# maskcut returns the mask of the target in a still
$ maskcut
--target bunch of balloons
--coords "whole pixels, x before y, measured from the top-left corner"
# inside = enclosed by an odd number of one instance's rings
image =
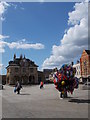
[[[59,90],[61,93],[64,88],[67,92],[71,92],[72,95],[73,92],[75,87],[77,89],[79,84],[78,80],[79,79],[75,77],[76,70],[70,65],[65,64],[58,70],[57,71],[54,75],[54,80],[55,88]]]

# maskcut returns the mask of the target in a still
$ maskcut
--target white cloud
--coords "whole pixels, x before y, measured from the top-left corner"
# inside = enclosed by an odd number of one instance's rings
[[[45,0],[39,0],[39,2],[43,3]]]
[[[14,9],[17,9],[18,5],[17,7],[17,4],[13,3],[10,3],[10,6],[13,6]]]
[[[0,73],[4,67],[4,65],[2,64],[0,64]]]
[[[6,42],[4,42],[4,39],[9,38],[9,36],[0,35],[0,53],[1,53],[5,52],[4,48],[6,44]]]
[[[9,36],[0,35],[0,40],[7,39],[5,38],[9,38]]]
[[[14,49],[12,48],[21,49],[32,49],[30,48],[35,49],[43,49],[44,47],[44,45],[40,43],[31,44],[27,43],[19,42],[14,42],[10,43],[6,43],[9,48]]]
[[[68,24],[74,24],[72,25],[77,24],[78,24],[82,18],[87,18],[88,16],[87,17],[88,13],[88,5],[89,4],[85,3],[81,2],[83,3],[76,3],[74,7],[75,10],[71,12],[68,13],[69,17]]]
[[[25,8],[23,6],[22,2],[18,2],[20,3],[20,6],[19,6],[14,2],[15,3],[10,3],[11,7],[12,5],[14,9],[18,9],[19,8],[21,10],[25,10]]]
[[[88,34],[88,22],[86,18],[82,18],[80,21],[80,24],[78,25],[73,26],[75,27],[70,27],[66,34],[64,34],[64,36],[62,40],[61,39],[61,43],[62,45],[67,44],[79,44],[80,45],[87,42],[85,40],[88,36],[87,32]]]
[[[40,49],[44,49],[44,45],[40,43],[30,44],[31,43],[26,43],[26,39],[23,39],[16,42],[12,42],[10,43],[3,40],[10,37],[8,36],[6,36],[0,35],[0,53],[6,52],[5,51],[5,47],[7,46],[11,49],[35,49],[39,50]]]
[[[64,63],[70,62],[71,61],[82,53],[83,49],[87,49],[88,47],[88,4],[85,2],[81,2],[83,3],[76,3],[74,7],[74,10],[67,15],[69,15],[68,24],[70,25],[74,25],[72,26],[67,30],[66,29],[63,37],[61,41],[60,39],[60,44],[59,46],[53,45],[52,48],[52,55],[43,62],[42,69],[47,68],[52,68],[57,67],[61,68],[59,67]]]
[[[0,67],[3,67],[3,64],[0,64]]]
[[[35,49],[43,49],[44,47],[44,45],[40,43],[30,44],[31,43],[26,43],[26,39],[23,39],[17,42],[13,42],[9,43],[10,42],[6,42],[3,40],[10,37],[8,36],[0,35],[0,53],[1,53],[5,52],[5,48],[4,50],[5,46],[7,46],[11,49],[15,49],[13,48],[18,49],[32,49],[30,48]],[[17,5],[15,4],[11,4],[13,3],[8,4],[7,2],[0,2],[0,18],[2,21],[5,20],[4,16],[3,15],[9,6],[14,6],[15,10],[17,7]],[[22,7],[20,8],[24,10],[24,8]]]
[[[0,1],[0,19],[3,20],[5,19],[3,15],[7,9],[10,5],[6,2],[2,1],[1,3]]]

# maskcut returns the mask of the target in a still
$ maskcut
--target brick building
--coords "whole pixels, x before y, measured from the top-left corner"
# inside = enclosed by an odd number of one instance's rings
[[[81,56],[80,60],[81,74],[82,80],[85,81],[86,81],[88,77],[90,81],[90,50],[83,50],[83,52]]]

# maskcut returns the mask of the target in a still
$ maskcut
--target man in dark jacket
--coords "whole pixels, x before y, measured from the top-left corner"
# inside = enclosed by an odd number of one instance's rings
[[[16,87],[17,94],[20,94],[20,91],[22,87],[20,82],[18,80],[15,87]]]

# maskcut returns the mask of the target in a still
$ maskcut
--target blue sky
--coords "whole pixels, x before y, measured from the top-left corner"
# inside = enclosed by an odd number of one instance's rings
[[[38,42],[44,44],[45,48],[40,50],[29,49],[24,50],[22,49],[16,50],[18,49],[12,49],[12,50],[7,47],[6,49],[5,47],[5,52],[3,55],[3,64],[8,65],[8,61],[12,59],[13,57],[13,55],[15,52],[18,58],[22,52],[23,56],[25,54],[27,58],[28,58],[35,61],[35,63],[39,65],[40,68],[43,63],[44,59],[50,56],[51,50],[53,44],[59,45],[59,41],[62,37],[64,33],[65,28],[67,27],[68,11],[71,11],[73,8],[74,3],[42,3],[44,4],[38,3],[16,3],[14,4],[18,6],[17,7],[16,9],[12,6],[8,8],[7,12],[5,14],[5,21],[3,21],[3,30],[2,28],[3,35],[8,35],[11,37],[7,40],[5,40],[10,42],[25,39],[30,43],[36,43]],[[24,9],[21,9],[22,8]]]
[[[2,54],[2,63],[5,67],[6,66],[8,65],[8,61],[12,60],[13,58],[14,53],[16,53],[16,56],[19,57],[21,53],[24,57],[24,53],[27,59],[28,58],[32,60],[39,66],[39,70],[43,69],[41,68],[53,68],[61,65],[62,64],[71,60],[76,57],[76,56],[70,56],[71,59],[69,59],[65,56],[64,55],[64,60],[63,57],[64,53],[60,55],[56,52],[60,49],[56,50],[58,47],[62,47],[64,40],[61,39],[63,39],[65,34],[65,30],[67,31],[66,34],[68,34],[69,29],[73,27],[74,28],[76,24],[77,23],[72,24],[72,16],[72,11],[76,11],[74,9],[75,3],[67,3],[63,2],[55,3],[49,2],[51,3],[41,3],[39,2],[35,3],[27,2],[29,3],[21,2],[23,3],[18,3],[14,2],[16,3],[7,3],[8,5],[7,9],[4,12],[2,24],[2,33],[5,38],[3,41],[5,45],[3,48],[4,50]],[[55,61],[60,57],[59,61],[61,60],[62,61],[63,60],[63,62],[59,63],[58,61]],[[31,44],[35,47],[26,47]],[[3,74],[7,73],[6,72],[5,68],[4,70],[3,68]],[[40,44],[39,48],[38,48],[36,44]],[[79,52],[78,56],[81,53],[82,49]],[[52,55],[54,59],[52,60],[51,61]],[[19,44],[18,48],[16,43],[17,43]],[[68,22],[71,22],[71,24],[68,24]],[[65,58],[69,60],[66,61]],[[50,66],[48,65],[51,63],[52,63]],[[78,22],[77,25],[80,25]],[[70,11],[71,13],[69,16]],[[20,45],[21,43],[21,47]]]

